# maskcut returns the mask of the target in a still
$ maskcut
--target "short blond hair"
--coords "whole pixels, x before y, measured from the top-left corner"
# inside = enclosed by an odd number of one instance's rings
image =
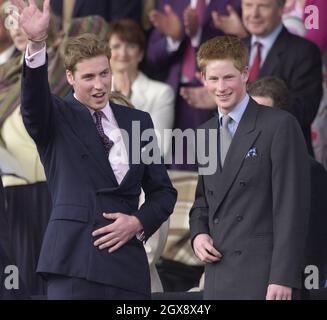
[[[110,62],[111,55],[111,51],[108,44],[105,40],[99,38],[96,34],[86,33],[77,36],[69,38],[64,46],[63,54],[64,58],[64,62],[65,68],[73,73],[76,69],[76,64],[85,59],[89,59],[100,56],[105,56],[108,58],[108,62]]]
[[[244,68],[248,66],[248,59],[249,55],[248,50],[244,43],[238,37],[232,36],[219,36],[211,39],[202,44],[197,54],[197,60],[200,70],[204,73],[209,61],[216,60],[223,60],[228,59],[233,61],[235,68],[242,72]]]

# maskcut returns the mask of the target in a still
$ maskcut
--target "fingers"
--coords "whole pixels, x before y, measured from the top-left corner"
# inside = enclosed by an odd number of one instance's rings
[[[116,243],[120,241],[113,232],[112,232],[96,240],[93,244],[101,250],[116,244]]]
[[[126,243],[128,239],[121,239],[116,235],[112,233],[111,233],[107,235],[103,237],[102,237],[94,242],[94,246],[98,247],[100,251],[101,250],[109,248],[108,252],[111,253],[117,250],[121,247]]]
[[[148,15],[150,20],[153,24],[156,23],[157,23],[158,18],[160,14],[158,10],[151,10]]]
[[[207,235],[199,234],[194,240],[193,244],[195,253],[200,260],[207,263],[211,263],[219,261],[222,257],[221,253],[214,248],[213,244],[213,240]]]
[[[292,298],[292,288],[280,285],[272,284],[271,283],[268,287],[266,296],[266,300],[291,300]]]
[[[33,0],[28,0],[29,6],[36,6],[35,1]]]
[[[16,6],[18,9],[20,13],[21,13],[21,12],[26,6],[25,2],[21,0],[11,0],[12,5]]]
[[[113,223],[98,229],[92,232],[92,236],[97,236],[102,234],[107,233],[114,231],[115,227],[114,223]],[[103,213],[103,217],[108,220],[116,220],[119,218],[120,214],[118,213]]]
[[[45,0],[43,4],[43,10],[44,14],[46,12],[50,12],[50,0]]]
[[[119,218],[120,214],[118,213],[103,213],[104,218],[105,218],[109,220],[115,220]]]
[[[167,4],[164,6],[164,10],[167,15],[169,15],[173,13],[173,10],[171,6]]]
[[[210,250],[203,249],[205,250],[200,249],[195,251],[196,254],[200,260],[206,263],[212,263],[217,262],[221,260],[222,255],[219,252],[219,256],[213,255]]]
[[[122,247],[125,243],[127,241],[119,241],[116,245],[112,247],[108,250],[109,252],[110,253],[111,253],[117,250]]]
[[[232,7],[234,6],[228,5],[227,4],[226,9],[229,14],[235,14],[236,13],[237,14],[236,10]]]

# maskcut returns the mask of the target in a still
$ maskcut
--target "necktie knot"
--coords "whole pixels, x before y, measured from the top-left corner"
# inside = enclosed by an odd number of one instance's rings
[[[257,51],[261,49],[262,47],[262,46],[261,42],[257,41],[256,40],[255,44]]]
[[[228,129],[228,124],[231,123],[232,119],[229,115],[223,115],[221,119],[221,122],[222,128],[227,129]]]

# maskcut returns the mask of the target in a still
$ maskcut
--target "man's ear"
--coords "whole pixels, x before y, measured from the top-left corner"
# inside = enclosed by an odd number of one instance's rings
[[[201,81],[205,87],[206,85],[206,79],[205,72],[201,71],[200,75],[201,73]]]
[[[249,74],[249,68],[250,67],[246,66],[243,71],[242,74],[242,78],[243,82],[247,83],[248,82]]]
[[[74,83],[74,78],[73,74],[70,70],[66,70],[66,77],[68,82],[72,87]]]

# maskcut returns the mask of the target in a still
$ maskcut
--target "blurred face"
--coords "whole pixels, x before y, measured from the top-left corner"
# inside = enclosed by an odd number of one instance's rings
[[[121,40],[117,35],[113,34],[109,41],[109,46],[111,49],[111,59],[110,63],[112,68],[113,73],[118,72],[130,71],[135,72],[138,70],[138,66],[141,61],[143,57],[143,53],[137,44],[124,41]]]
[[[269,34],[278,26],[281,21],[282,14],[283,12],[283,8],[279,6],[277,0],[242,0],[242,16],[244,25],[249,32],[254,35],[261,37],[265,36]]]
[[[106,106],[111,87],[111,74],[109,62],[107,56],[98,56],[93,58],[83,60],[77,63],[74,73],[67,70],[66,74],[69,84],[73,86],[77,100],[86,105],[94,110],[99,110]]]
[[[10,34],[10,35],[15,46],[20,52],[24,52],[26,49],[28,41],[27,36],[18,28],[13,28],[9,30]]]
[[[248,79],[248,72],[247,68],[242,72],[235,68],[233,61],[228,59],[223,60],[215,60],[209,61],[204,74],[202,74],[204,84],[207,89],[221,111],[226,114],[233,110],[233,109],[244,97],[246,93],[246,83]]]
[[[271,107],[273,107],[273,103],[274,105],[272,98],[267,96],[266,97],[264,96],[252,96],[253,99],[259,104]]]

